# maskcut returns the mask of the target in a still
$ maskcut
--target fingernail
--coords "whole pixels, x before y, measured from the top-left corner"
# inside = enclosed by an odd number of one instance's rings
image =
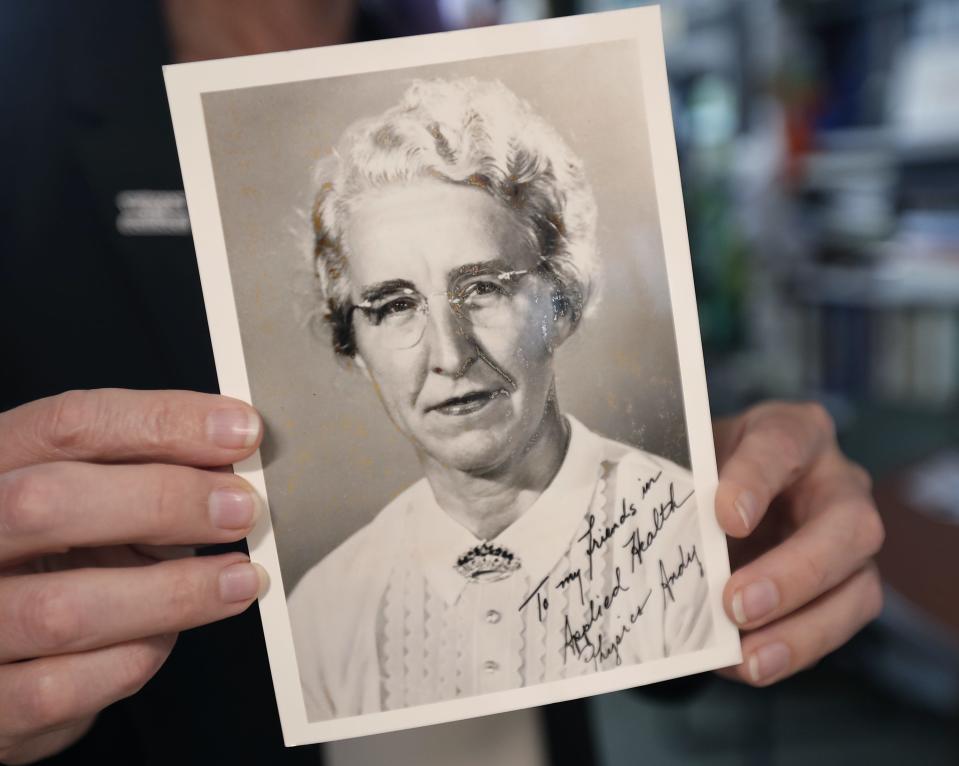
[[[775,584],[770,579],[763,579],[752,583],[736,592],[733,597],[732,608],[735,619],[741,625],[761,619],[776,608],[779,604],[779,592]]]
[[[214,527],[227,530],[235,530],[247,528],[254,524],[259,515],[259,502],[255,495],[245,490],[232,488],[218,488],[209,495],[208,505],[211,522]]]
[[[219,589],[221,598],[224,602],[231,603],[250,600],[265,591],[269,581],[266,572],[259,566],[250,562],[242,562],[227,566],[219,573]]]
[[[256,442],[260,431],[260,418],[252,409],[232,408],[216,410],[210,413],[207,419],[207,437],[218,446],[230,449],[241,449],[250,447]]]
[[[749,674],[753,682],[757,683],[768,680],[788,670],[791,658],[791,650],[785,643],[775,642],[761,647],[749,657],[747,665]]]
[[[758,505],[755,496],[748,490],[742,490],[738,496],[734,504],[735,508],[743,521],[746,531],[750,531],[755,524],[758,516]]]

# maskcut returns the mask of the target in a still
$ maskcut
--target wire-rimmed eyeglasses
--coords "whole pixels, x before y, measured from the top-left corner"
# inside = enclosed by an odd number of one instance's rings
[[[446,297],[451,311],[456,318],[473,328],[494,328],[506,325],[513,319],[515,299],[520,281],[528,275],[537,272],[538,268],[518,270],[505,270],[460,274],[452,280],[446,292],[434,293]],[[424,336],[430,311],[429,297],[421,293],[410,283],[403,281],[387,282],[378,287],[371,296],[352,306],[364,316],[366,322],[385,346],[396,349],[407,349],[416,346]]]

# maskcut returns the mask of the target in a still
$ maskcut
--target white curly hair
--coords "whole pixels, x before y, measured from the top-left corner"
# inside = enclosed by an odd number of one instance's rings
[[[316,172],[317,191],[312,211],[314,238],[312,260],[321,299],[326,307],[324,318],[332,326],[334,351],[352,358],[356,350],[352,328],[348,245],[344,235],[352,211],[366,192],[394,183],[430,177],[454,184],[469,185],[485,191],[515,211],[541,257],[542,271],[557,284],[558,306],[576,324],[597,298],[596,203],[581,162],[556,131],[528,105],[500,82],[465,78],[453,80],[419,80],[409,86],[399,103],[379,115],[356,122],[345,131],[335,152],[319,162]]]

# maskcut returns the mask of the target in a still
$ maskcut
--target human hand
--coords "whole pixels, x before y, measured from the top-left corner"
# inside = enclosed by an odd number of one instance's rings
[[[106,389],[70,392],[0,413],[0,761],[11,764],[27,763],[60,751],[81,737],[104,707],[139,690],[161,666],[172,649],[178,631],[238,614],[247,608],[266,585],[266,574],[243,554],[171,558],[169,546],[227,543],[243,538],[255,523],[260,505],[251,486],[231,473],[200,469],[231,464],[249,455],[259,443],[262,423],[252,407],[230,398],[180,391],[151,392]]]
[[[871,481],[867,473],[839,452],[831,416],[818,404],[790,404],[771,402],[758,405],[735,417],[714,422],[714,436],[720,472],[715,508],[720,525],[730,537],[730,558],[734,571],[724,590],[724,609],[743,632],[743,664],[722,670],[721,674],[759,687],[773,683],[812,665],[845,642],[880,613],[882,606],[880,579],[873,559],[884,539],[883,526],[871,496]]]

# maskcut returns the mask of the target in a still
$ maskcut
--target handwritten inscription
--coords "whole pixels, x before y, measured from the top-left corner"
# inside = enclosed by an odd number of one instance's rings
[[[519,608],[521,612],[535,597],[538,613],[538,618],[540,622],[544,621],[546,613],[549,607],[549,601],[543,590],[549,579],[549,576],[543,578],[539,584],[527,598],[522,603]]]
[[[675,532],[665,535],[677,547],[670,552],[669,543],[657,543],[664,529],[671,528],[673,519],[689,501],[694,492],[686,492],[677,500],[677,486],[671,481],[658,486],[664,474],[660,471],[654,475],[642,477],[616,500],[615,513],[607,515],[607,522],[599,521],[593,513],[586,516],[584,533],[577,537],[569,555],[573,564],[565,573],[546,575],[519,606],[520,612],[535,605],[537,619],[554,629],[561,625],[563,662],[583,662],[596,669],[609,664],[622,665],[624,644],[633,641],[629,635],[638,628],[637,636],[656,626],[642,627],[641,620],[659,619],[648,607],[658,584],[658,596],[653,600],[665,607],[683,596],[678,584],[694,572],[704,578],[704,568],[694,539],[678,539]],[[622,563],[598,576],[596,564],[601,556],[610,561],[617,550],[628,551],[619,559]],[[561,591],[566,597],[553,600],[566,606],[550,617],[551,595]],[[645,568],[657,560],[658,556],[658,577]]]
[[[673,570],[667,571],[661,558],[659,561],[660,583],[663,594],[668,597],[671,602],[675,602],[673,588],[681,577],[690,569],[690,565],[695,562],[697,564],[700,576],[704,576],[704,570],[694,544],[689,552],[684,552],[681,543],[678,547],[679,555],[679,565]]]
[[[621,511],[616,521],[610,526],[606,526],[597,532],[595,528],[596,522],[595,515],[589,514],[587,521],[587,532],[576,541],[581,542],[586,539],[586,553],[589,564],[589,577],[593,577],[593,554],[601,549],[629,520],[639,513],[634,503],[630,503],[628,507],[625,497],[621,502]],[[662,476],[662,470],[653,477],[641,482],[641,497],[645,498],[652,487]],[[670,496],[672,499],[673,486],[670,482]]]
[[[630,548],[631,564],[634,573],[637,565],[643,565],[643,554],[650,549],[669,518],[688,501],[693,494],[692,490],[683,500],[676,502],[674,495],[674,485],[670,482],[668,499],[652,509],[653,528],[644,535],[638,529],[634,529],[628,540],[622,546]]]
[[[578,585],[579,601],[581,605],[585,605],[585,596],[583,588],[582,572],[580,567],[568,572],[557,584],[557,588],[564,589],[574,582]]]
[[[602,633],[597,634],[596,642],[592,641],[591,632],[597,623],[613,606],[620,595],[631,589],[622,583],[622,573],[618,566],[615,570],[615,581],[610,591],[603,595],[601,601],[591,598],[588,607],[588,617],[575,628],[568,614],[564,617],[564,663],[567,659],[567,651],[571,650],[579,658],[589,662],[598,656],[600,661],[615,653],[617,666],[621,662],[618,646],[626,632],[621,632],[619,640],[612,643],[606,648],[607,654],[603,657],[603,647],[604,637]],[[652,590],[646,593],[636,618],[641,617]]]

